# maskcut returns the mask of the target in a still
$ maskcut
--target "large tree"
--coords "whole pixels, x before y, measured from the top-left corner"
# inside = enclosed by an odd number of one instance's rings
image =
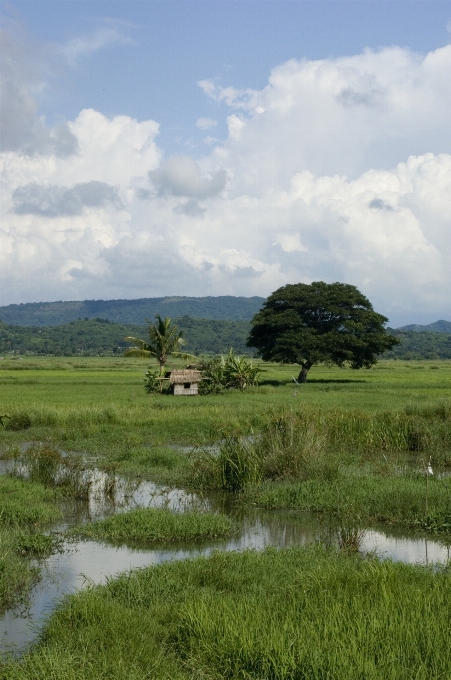
[[[377,361],[377,355],[399,343],[398,339],[388,334],[384,326],[388,319],[374,311],[370,302],[355,286],[339,283],[327,284],[323,282],[315,282],[311,284],[296,284],[283,286],[270,295],[259,312],[254,316],[247,346],[256,348],[264,360],[298,364],[302,367],[297,381],[306,383],[308,371],[317,362],[330,362],[341,366],[347,362],[355,369],[369,367]]]
[[[146,319],[149,325],[148,330],[149,339],[148,341],[130,336],[125,339],[135,344],[135,348],[130,348],[124,352],[124,356],[132,356],[145,358],[150,357],[156,358],[160,366],[160,369],[163,370],[169,355],[188,359],[194,358],[192,354],[185,353],[181,351],[182,347],[186,344],[182,336],[182,332],[175,326],[171,324],[171,320],[167,317],[163,320],[158,313],[156,316],[157,322],[154,324]]]

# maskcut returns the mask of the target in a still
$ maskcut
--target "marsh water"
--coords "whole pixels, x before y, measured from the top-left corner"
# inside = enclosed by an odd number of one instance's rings
[[[137,507],[168,507],[178,511],[192,508],[225,512],[239,520],[240,529],[233,537],[207,542],[159,545],[151,548],[132,548],[124,545],[114,546],[92,541],[64,542],[61,552],[39,562],[43,575],[31,593],[28,604],[7,611],[0,621],[0,652],[19,653],[37,639],[47,618],[64,596],[90,584],[102,583],[121,572],[173,560],[209,554],[213,550],[239,551],[249,548],[260,550],[268,546],[286,547],[302,545],[321,540],[333,542],[337,527],[333,522],[307,513],[280,511],[266,511],[256,507],[242,507],[226,496],[208,496],[204,498],[177,489],[167,490],[150,482],[135,483],[117,479],[112,493],[104,494],[106,476],[95,470],[89,501],[67,503],[63,509],[63,520],[50,529],[54,532],[62,532],[73,526]],[[373,551],[380,557],[412,563],[427,564],[450,561],[450,547],[438,542],[381,527],[373,526],[365,531],[361,546],[361,551]]]

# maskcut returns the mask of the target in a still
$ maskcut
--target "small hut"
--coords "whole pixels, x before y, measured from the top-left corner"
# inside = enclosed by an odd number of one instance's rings
[[[202,378],[201,372],[199,370],[189,369],[183,369],[181,370],[174,370],[170,372],[169,380],[171,384],[172,392],[175,395],[198,395],[198,386]]]

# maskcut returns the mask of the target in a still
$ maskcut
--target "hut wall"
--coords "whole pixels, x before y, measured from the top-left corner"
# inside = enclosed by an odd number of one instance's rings
[[[180,395],[198,395],[198,383],[190,383],[190,387],[185,387],[184,383],[178,384],[177,383],[173,385],[173,393],[175,396]]]

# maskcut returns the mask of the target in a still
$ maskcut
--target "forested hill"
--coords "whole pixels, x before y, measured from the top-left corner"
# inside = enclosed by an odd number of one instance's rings
[[[111,355],[122,355],[125,349],[132,345],[125,340],[126,335],[147,339],[147,327],[129,324],[119,324],[98,318],[89,320],[76,320],[59,326],[43,327],[38,326],[28,327],[6,324],[0,321],[0,355],[22,354],[68,356]],[[246,321],[196,319],[186,316],[172,321],[182,330],[187,343],[185,347],[186,351],[195,354],[225,354],[232,346],[238,354],[252,354],[252,350],[246,347],[245,343],[250,329],[250,322]]]
[[[0,320],[8,324],[43,327],[48,326],[58,326],[79,319],[87,319],[100,318],[122,324],[144,324],[146,318],[152,320],[158,312],[162,317],[179,318],[185,316],[202,319],[229,320],[238,320],[249,321],[259,310],[266,299],[261,297],[207,296],[209,297],[173,297],[145,298],[133,300],[96,300],[47,302],[16,304],[0,307]]]

